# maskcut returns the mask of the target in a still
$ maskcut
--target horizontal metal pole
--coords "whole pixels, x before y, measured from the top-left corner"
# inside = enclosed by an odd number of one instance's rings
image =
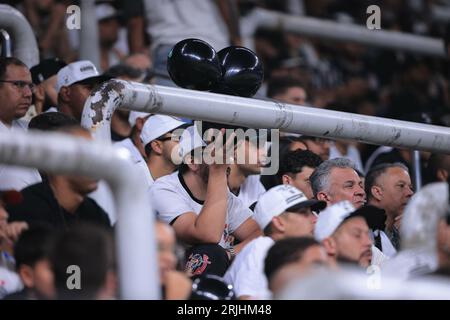
[[[406,51],[440,57],[446,57],[446,53],[444,49],[444,41],[441,39],[415,35],[396,31],[374,30],[370,30],[364,26],[339,23],[334,21],[300,16],[295,16],[258,8],[251,13],[253,16],[250,20],[255,19],[254,26],[271,29],[277,29],[307,36],[338,41],[353,42],[365,45],[374,46],[389,49]]]
[[[114,194],[118,216],[118,220],[116,228],[116,237],[119,271],[120,292],[123,299],[160,299],[159,274],[157,265],[157,255],[152,212],[146,196],[146,183],[133,164],[129,159],[129,154],[126,149],[119,149],[92,141],[56,133],[31,132],[27,133],[14,132],[0,134],[0,163],[37,168],[48,172],[66,174],[77,174],[105,180],[109,183]]]
[[[238,125],[256,128],[277,128],[283,131],[328,138],[349,139],[371,144],[399,147],[445,153],[450,153],[450,128],[396,120],[287,104],[276,102],[231,96],[169,87],[148,85],[120,80],[110,80],[103,85],[86,100],[82,118],[85,127],[90,128],[94,134],[106,136],[109,128],[107,124],[114,109],[118,107],[139,111],[180,116],[186,118]]]

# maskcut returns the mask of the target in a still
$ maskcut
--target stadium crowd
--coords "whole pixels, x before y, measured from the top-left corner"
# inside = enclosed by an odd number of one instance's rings
[[[243,45],[254,50],[264,65],[264,81],[254,98],[304,106],[446,126],[450,127],[450,29],[430,18],[432,1],[252,0],[179,0],[97,1],[94,14],[98,23],[99,65],[79,58],[80,31],[66,29],[66,7],[78,2],[61,0],[4,1],[22,12],[32,27],[39,45],[40,62],[31,68],[15,57],[0,57],[0,132],[29,131],[31,137],[35,130],[57,132],[92,140],[92,133],[81,125],[84,105],[91,93],[104,82],[115,79],[175,87],[167,71],[167,57],[176,43],[187,38],[203,39],[218,51],[230,45]],[[119,109],[111,117],[111,142],[115,147],[128,149],[131,160],[147,183],[148,201],[152,204],[158,253],[157,262],[163,299],[275,299],[293,280],[312,275],[319,270],[333,272],[350,267],[364,274],[370,265],[391,271],[402,248],[402,222],[416,188],[412,181],[414,171],[412,150],[315,137],[282,132],[278,150],[270,150],[256,139],[246,138],[234,151],[235,157],[242,149],[244,162],[232,164],[196,161],[196,150],[204,150],[211,141],[210,130],[221,132],[230,126]],[[0,164],[0,299],[119,299],[114,231],[117,219],[114,204],[104,182],[88,177],[56,174],[35,169]],[[367,5],[379,4],[382,14],[382,28],[441,38],[445,40],[448,58],[430,58],[347,43],[318,40],[283,31],[260,29],[248,40],[240,33],[253,9],[259,7],[295,15],[335,20],[343,24],[365,24]],[[439,220],[434,234],[436,261],[404,262],[401,277],[411,279],[450,276],[450,201],[446,212]],[[450,184],[450,155],[420,151],[423,186],[437,182]],[[71,265],[79,266],[83,273],[81,290],[72,290],[67,285],[67,268]],[[278,153],[279,169],[275,175],[261,175],[268,153]],[[174,150],[178,150],[182,163],[173,160]],[[258,161],[250,161],[252,153]],[[431,202],[428,210],[435,210]]]

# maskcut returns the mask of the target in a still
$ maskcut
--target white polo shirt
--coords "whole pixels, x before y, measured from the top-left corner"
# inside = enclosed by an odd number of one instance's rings
[[[241,185],[239,193],[237,197],[243,202],[246,207],[249,207],[258,200],[259,196],[266,191],[264,187],[260,181],[260,175],[250,175],[245,179],[243,184]]]
[[[229,269],[227,271],[224,276],[224,280],[232,285],[235,292],[238,297],[246,295],[250,296],[254,299],[262,299],[266,300],[271,299],[272,294],[268,288],[268,282],[264,272],[264,264],[267,253],[275,242],[272,238],[265,236],[261,236],[248,243],[236,257]]]
[[[28,186],[38,183],[42,182],[42,179],[37,169],[25,167],[15,166],[0,164],[0,190],[8,190],[13,189],[19,191]],[[11,128],[7,126],[0,120],[0,134],[12,132],[26,132],[28,129],[28,122],[21,120],[13,120]]]
[[[160,178],[156,180],[150,189],[150,198],[151,204],[160,219],[168,224],[172,224],[176,218],[185,213],[192,212],[199,214],[203,206],[203,202],[195,198],[185,184],[183,179],[178,171]],[[228,191],[227,207],[227,211],[223,233],[219,245],[226,249],[232,245],[234,239],[232,235],[235,230],[243,223],[252,216],[251,210],[245,206],[238,198]]]

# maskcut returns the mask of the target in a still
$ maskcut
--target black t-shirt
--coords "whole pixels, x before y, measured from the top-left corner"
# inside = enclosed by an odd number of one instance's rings
[[[16,205],[10,205],[5,208],[9,214],[9,221],[26,221],[29,225],[38,224],[47,224],[57,229],[63,229],[79,221],[89,222],[110,228],[110,221],[106,212],[92,199],[87,196],[74,213],[70,213],[59,205],[47,181],[45,181],[25,188],[21,192],[24,198],[22,202]]]

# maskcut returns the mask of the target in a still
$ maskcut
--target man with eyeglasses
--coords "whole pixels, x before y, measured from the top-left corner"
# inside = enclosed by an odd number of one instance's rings
[[[26,131],[28,126],[27,122],[21,119],[27,112],[32,102],[32,97],[34,89],[31,74],[28,68],[23,62],[16,58],[12,57],[0,57],[0,134],[17,131]],[[0,189],[11,189],[19,191],[28,186],[42,181],[40,174],[37,170],[28,168],[13,166],[0,165]]]

